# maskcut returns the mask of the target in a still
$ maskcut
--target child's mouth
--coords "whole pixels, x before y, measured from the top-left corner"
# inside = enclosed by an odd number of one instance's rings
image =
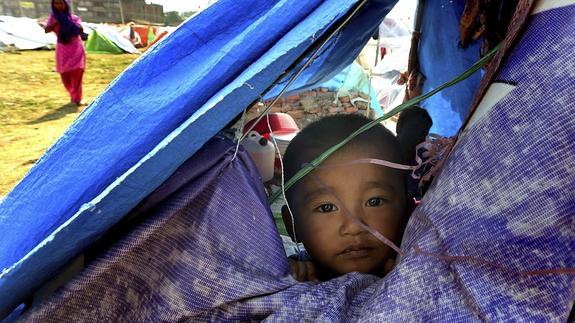
[[[369,256],[371,252],[372,252],[374,248],[362,245],[357,245],[355,246],[351,246],[347,248],[338,254],[340,256],[344,258],[351,259],[363,258]]]

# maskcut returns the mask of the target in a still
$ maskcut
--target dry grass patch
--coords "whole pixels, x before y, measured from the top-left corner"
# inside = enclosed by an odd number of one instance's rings
[[[59,75],[55,72],[54,51],[26,51],[22,52],[0,54],[0,68],[3,72],[0,86],[0,144],[0,196],[7,194],[52,143],[57,140],[79,113],[79,109],[69,104],[69,97],[61,83]],[[121,72],[138,56],[134,55],[120,55],[88,54],[83,90],[84,94],[84,102],[89,103]]]

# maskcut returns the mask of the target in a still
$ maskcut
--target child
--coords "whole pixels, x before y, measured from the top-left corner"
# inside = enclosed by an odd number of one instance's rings
[[[323,163],[286,192],[288,203],[293,214],[293,223],[287,205],[282,208],[283,220],[293,240],[303,243],[311,261],[298,261],[290,259],[293,274],[297,280],[325,280],[355,271],[383,276],[394,264],[395,255],[393,250],[375,237],[360,222],[368,226],[396,244],[400,241],[406,218],[406,173],[390,168],[369,163],[356,163],[361,159],[379,159],[402,164],[403,160],[399,143],[392,133],[381,125],[377,125],[357,137],[331,156]],[[290,179],[305,163],[309,163],[325,150],[344,139],[350,134],[371,120],[357,115],[339,115],[322,119],[302,130],[290,143],[284,157],[285,178]]]

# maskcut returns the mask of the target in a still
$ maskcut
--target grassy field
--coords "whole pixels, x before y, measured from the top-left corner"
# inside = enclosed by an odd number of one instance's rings
[[[69,104],[69,97],[61,83],[59,75],[55,72],[54,51],[26,51],[13,53],[0,53],[0,69],[2,73],[2,79],[0,83],[0,158],[0,197],[9,192],[26,173],[33,164],[54,141],[58,139],[68,126],[78,115],[81,109]],[[87,58],[87,67],[84,77],[84,102],[89,103],[121,72],[138,56],[134,55],[117,55],[89,54]]]

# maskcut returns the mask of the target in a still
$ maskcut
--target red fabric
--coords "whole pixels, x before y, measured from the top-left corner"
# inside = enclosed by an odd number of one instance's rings
[[[149,47],[153,46],[156,43],[160,40],[169,33],[166,31],[164,31],[156,37],[148,46]]]
[[[76,69],[67,72],[61,73],[61,78],[64,85],[66,89],[70,95],[71,101],[76,103],[80,103],[82,99],[82,81],[84,70],[82,69]]]
[[[289,132],[295,131],[299,131],[299,128],[296,123],[294,119],[289,114],[283,113],[270,113],[265,117],[264,117],[254,126],[253,130],[257,132],[261,135],[270,140],[269,136],[270,132],[288,131]],[[256,117],[245,124],[243,130],[244,134],[255,122],[257,119]],[[269,118],[269,123],[272,129],[268,126],[268,122],[266,118]]]
[[[133,30],[140,35],[142,45],[147,46],[149,46],[148,41],[148,36],[149,28],[152,28],[154,35],[157,34],[157,28],[148,26],[138,25],[133,25]]]

